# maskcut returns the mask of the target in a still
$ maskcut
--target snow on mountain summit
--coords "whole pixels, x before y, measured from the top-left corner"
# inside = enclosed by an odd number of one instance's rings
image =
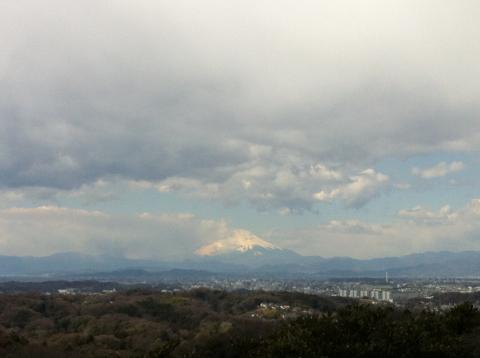
[[[200,256],[212,256],[234,252],[246,252],[258,247],[266,249],[277,250],[281,249],[272,244],[245,230],[234,230],[231,236],[225,239],[215,241],[196,250],[195,253]]]

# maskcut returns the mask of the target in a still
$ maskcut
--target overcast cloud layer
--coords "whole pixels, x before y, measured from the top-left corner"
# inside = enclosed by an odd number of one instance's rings
[[[68,191],[74,196],[89,189],[99,201],[116,197],[108,183],[121,181],[141,190],[146,188],[234,206],[245,201],[252,210],[299,214],[338,202],[341,207],[359,209],[389,192],[409,188],[376,166],[384,160],[413,158],[420,155],[473,154],[480,150],[480,40],[480,7],[476,1],[211,1],[101,1],[17,1],[0,4],[0,188],[3,208],[25,196],[52,198]],[[441,159],[435,167],[412,168],[410,174],[427,180],[461,172],[469,164]],[[315,239],[307,239],[303,249]]]

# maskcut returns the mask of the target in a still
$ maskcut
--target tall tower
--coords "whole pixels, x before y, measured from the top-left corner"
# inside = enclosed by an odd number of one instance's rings
[[[388,273],[386,270],[385,275],[385,281],[387,285],[388,283]]]

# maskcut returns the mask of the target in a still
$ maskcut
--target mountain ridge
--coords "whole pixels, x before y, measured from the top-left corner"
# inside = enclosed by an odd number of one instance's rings
[[[357,277],[361,276],[370,277],[382,277],[387,270],[390,277],[480,277],[480,251],[466,251],[454,252],[446,251],[417,253],[408,255],[368,259],[364,260],[347,257],[334,257],[328,258],[317,256],[303,256],[293,251],[284,249],[252,246],[249,250],[239,251],[232,251],[212,256],[195,256],[187,260],[175,261],[146,260],[104,255],[95,256],[72,252],[62,253],[42,257],[28,256],[0,256],[0,277],[64,274],[115,271],[129,269],[147,269],[153,271],[162,271],[174,269],[195,270],[222,273],[232,273],[290,275],[309,275],[321,277]]]

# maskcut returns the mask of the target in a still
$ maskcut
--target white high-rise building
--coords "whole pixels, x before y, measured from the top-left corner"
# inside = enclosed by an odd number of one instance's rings
[[[381,298],[381,292],[383,291],[376,290],[372,290],[370,294],[370,297],[376,300],[380,300]]]
[[[353,298],[357,298],[359,297],[358,295],[358,291],[356,290],[350,290],[349,293],[349,297]]]
[[[387,301],[391,302],[392,301],[391,298],[391,292],[389,291],[382,291],[382,293],[381,300],[383,301]]]

